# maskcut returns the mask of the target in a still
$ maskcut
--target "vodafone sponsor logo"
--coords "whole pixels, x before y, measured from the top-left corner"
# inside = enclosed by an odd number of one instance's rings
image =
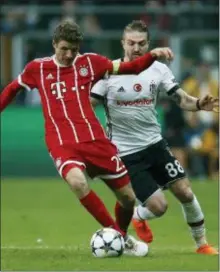
[[[150,105],[153,103],[153,99],[142,98],[144,99],[140,99],[131,101],[127,100],[121,101],[117,100],[116,103],[119,106],[135,106]]]

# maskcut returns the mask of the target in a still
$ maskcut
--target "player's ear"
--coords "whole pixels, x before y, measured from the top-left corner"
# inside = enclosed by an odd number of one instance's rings
[[[52,44],[53,48],[55,49],[56,48],[56,44],[54,40],[53,39]]]

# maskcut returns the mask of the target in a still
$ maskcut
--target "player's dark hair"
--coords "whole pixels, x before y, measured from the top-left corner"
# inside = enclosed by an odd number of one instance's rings
[[[136,31],[146,33],[147,35],[148,40],[150,40],[150,35],[149,30],[145,22],[141,20],[133,20],[132,22],[127,25],[124,29],[123,36],[123,38],[126,32]]]
[[[66,41],[70,43],[80,43],[83,39],[83,35],[80,29],[79,25],[74,22],[71,22],[67,21],[59,24],[56,28],[53,35],[53,40],[56,44],[57,43],[62,40]]]

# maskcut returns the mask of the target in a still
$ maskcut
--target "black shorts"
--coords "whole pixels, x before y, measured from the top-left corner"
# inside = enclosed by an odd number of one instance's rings
[[[154,192],[160,188],[165,189],[169,186],[169,184],[174,182],[185,177],[186,175],[184,170],[177,159],[173,155],[170,150],[165,140],[162,140],[155,144],[154,144],[147,148],[136,153],[131,154],[121,157],[122,160],[127,168],[131,181],[134,190],[137,198],[143,204]]]

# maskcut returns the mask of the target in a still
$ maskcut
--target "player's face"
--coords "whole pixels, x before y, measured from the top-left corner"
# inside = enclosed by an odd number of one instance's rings
[[[57,43],[53,42],[53,46],[55,50],[55,53],[57,61],[61,64],[67,66],[71,66],[73,61],[78,53],[79,51],[79,44],[77,43],[70,43],[66,41],[62,40]]]
[[[124,37],[122,41],[122,45],[125,53],[125,58],[129,60],[130,61],[145,54],[148,49],[149,45],[148,36],[147,38],[147,33],[145,33],[137,31],[128,31],[130,32],[125,32]]]

